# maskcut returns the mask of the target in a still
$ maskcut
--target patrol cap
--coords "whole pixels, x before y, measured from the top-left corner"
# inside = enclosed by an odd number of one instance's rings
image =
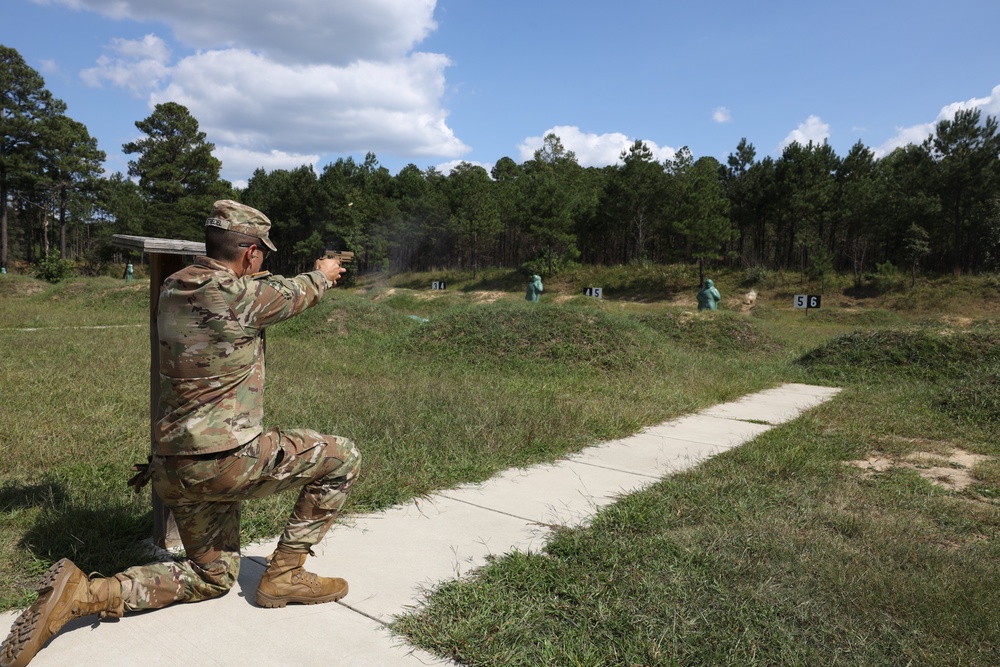
[[[258,210],[243,204],[230,200],[219,200],[214,203],[212,214],[206,221],[206,227],[216,227],[237,232],[258,238],[272,251],[277,251],[276,247],[269,239],[268,234],[271,224],[269,219]]]

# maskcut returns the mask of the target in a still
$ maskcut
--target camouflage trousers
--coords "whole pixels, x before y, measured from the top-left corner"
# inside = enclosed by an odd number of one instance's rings
[[[360,469],[360,453],[350,440],[309,430],[269,430],[242,448],[213,455],[152,457],[152,486],[172,512],[188,557],[182,561],[154,563],[130,568],[114,576],[122,581],[125,609],[130,611],[160,608],[176,602],[191,602],[214,598],[228,591],[238,579],[240,560],[240,514],[242,501],[269,496],[292,488],[302,488],[278,544],[289,550],[305,552],[320,541],[332,525]]]

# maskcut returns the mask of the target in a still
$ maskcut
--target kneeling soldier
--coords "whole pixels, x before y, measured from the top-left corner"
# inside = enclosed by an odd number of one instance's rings
[[[67,558],[50,567],[38,587],[39,599],[16,620],[0,652],[0,667],[22,667],[72,618],[90,615],[120,617],[124,612],[161,608],[176,602],[194,602],[223,595],[236,583],[240,562],[240,502],[299,487],[298,499],[260,583],[255,600],[262,607],[283,607],[288,603],[314,604],[338,600],[349,592],[345,580],[318,576],[303,569],[305,558],[331,527],[360,469],[360,455],[351,440],[308,430],[263,430],[264,328],[293,316],[316,304],[345,272],[336,259],[317,259],[314,270],[288,279],[260,270],[267,252],[277,250],[267,235],[271,223],[261,212],[235,201],[218,201],[206,223],[206,255],[168,278],[162,286],[158,310],[162,418],[154,426],[154,450],[150,462],[129,482],[138,489],[149,480],[174,515],[187,559],[133,567],[111,577],[89,578]]]

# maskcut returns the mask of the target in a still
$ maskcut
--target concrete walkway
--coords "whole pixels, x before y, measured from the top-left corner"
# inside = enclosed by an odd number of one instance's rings
[[[271,609],[257,608],[252,600],[274,541],[245,548],[237,587],[224,597],[196,604],[180,605],[104,623],[77,621],[67,626],[31,663],[32,667],[105,667],[109,665],[254,667],[260,665],[411,667],[453,664],[400,643],[382,625],[420,599],[422,591],[442,581],[467,574],[486,563],[486,557],[516,550],[541,550],[552,525],[577,526],[620,496],[648,486],[663,476],[688,468],[715,454],[731,449],[833,397],[839,389],[797,384],[788,384],[655,426],[629,438],[603,443],[554,464],[507,471],[487,481],[447,490],[377,514],[353,516],[334,528],[306,564],[314,572],[348,579],[351,593],[339,603]],[[3,637],[17,613],[0,614]]]

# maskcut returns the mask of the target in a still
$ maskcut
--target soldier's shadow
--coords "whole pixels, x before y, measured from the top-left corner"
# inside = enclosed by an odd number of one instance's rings
[[[66,495],[59,483],[48,481],[34,484],[24,484],[16,482],[7,483],[0,487],[0,512],[5,512],[48,504],[53,506],[65,503]]]
[[[36,483],[7,483],[0,487],[0,512],[8,515],[26,511],[31,521],[17,545],[43,562],[53,562],[64,557],[70,558],[85,572],[111,573],[149,559],[147,548],[141,542],[151,534],[152,516],[145,498],[130,502],[120,502],[108,497],[74,498],[60,480],[46,480]]]

